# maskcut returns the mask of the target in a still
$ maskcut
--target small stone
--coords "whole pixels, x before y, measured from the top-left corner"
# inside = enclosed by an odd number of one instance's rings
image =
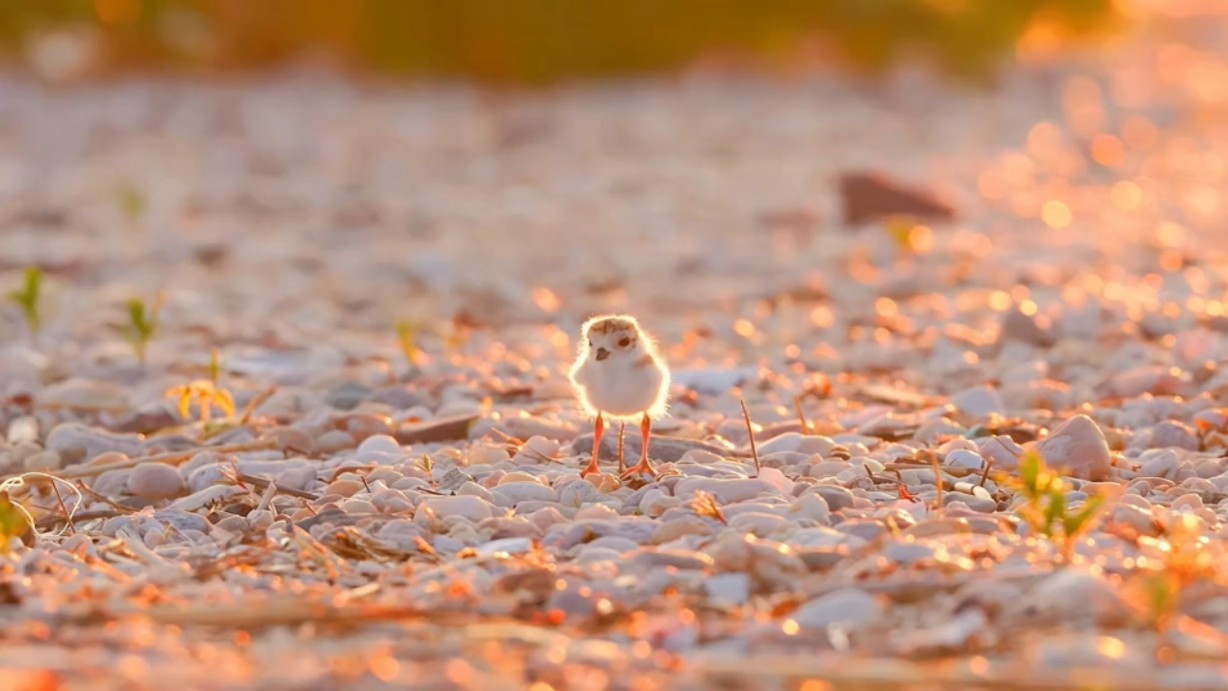
[[[814,630],[821,630],[836,626],[855,628],[871,621],[880,614],[882,608],[875,597],[858,588],[842,588],[814,599],[806,603],[793,613],[792,617],[803,629]]]
[[[309,435],[302,431],[291,427],[281,427],[269,432],[277,444],[277,448],[286,452],[311,456],[316,452],[316,443]]]
[[[750,577],[743,573],[723,573],[704,579],[704,591],[714,604],[726,607],[743,605],[748,601],[751,593],[751,582]]]
[[[184,493],[186,487],[182,476],[177,468],[163,463],[144,463],[133,468],[128,476],[128,490],[132,495],[148,499],[161,499],[173,497]]]
[[[366,437],[357,447],[356,452],[360,454],[367,452],[374,452],[391,454],[399,456],[403,453],[403,449],[397,441],[389,435],[383,434],[376,434]]]
[[[42,391],[38,398],[43,406],[54,407],[97,409],[122,409],[128,407],[130,388],[117,383],[74,378],[51,385]]]
[[[1111,455],[1104,435],[1094,421],[1085,415],[1078,415],[1060,424],[1050,435],[1036,444],[1036,449],[1051,467],[1059,468],[1073,476],[1094,480],[1105,480],[1110,478],[1112,473]]]
[[[442,519],[451,516],[460,516],[475,522],[492,517],[492,507],[477,496],[457,496],[449,497],[428,497],[419,504],[419,510],[424,507],[429,509]]]
[[[698,477],[688,477],[679,481],[675,486],[675,495],[686,499],[701,491],[711,495],[721,504],[735,503],[770,494],[778,495],[779,491],[770,484],[762,480],[756,479],[733,479]]]
[[[821,438],[803,435],[796,432],[786,432],[758,445],[757,450],[760,455],[764,456],[775,453],[788,451],[809,454],[821,453],[829,447]]]
[[[933,559],[936,553],[935,546],[921,542],[890,541],[880,549],[881,556],[900,565],[904,566]]]
[[[994,468],[1001,470],[1014,470],[1018,468],[1019,459],[1024,452],[1023,448],[1010,437],[1005,434],[984,438],[979,445],[979,452],[981,456],[991,462]]]
[[[719,369],[681,370],[673,373],[672,379],[674,383],[703,394],[710,395],[718,395],[749,382],[753,381],[759,377],[759,370],[753,366],[733,369]]]
[[[323,454],[332,454],[349,449],[353,449],[355,445],[355,441],[353,437],[347,433],[339,430],[330,430],[319,436],[315,441],[316,449]]]
[[[846,488],[834,485],[818,485],[814,487],[813,492],[823,498],[831,511],[839,511],[846,508],[850,508],[854,506],[854,498],[852,493]]]
[[[958,392],[952,396],[951,401],[961,413],[978,418],[984,418],[992,414],[1001,414],[1005,412],[1005,407],[1001,398],[996,389],[988,386],[978,386]]]
[[[563,485],[559,490],[559,501],[561,505],[568,507],[581,507],[594,502],[600,501],[604,496],[600,490],[590,482],[583,480],[576,480]]]
[[[494,465],[503,462],[508,461],[510,457],[506,449],[500,446],[486,445],[476,445],[468,451],[467,459],[469,466]]]
[[[533,544],[533,539],[526,537],[510,537],[506,538],[493,540],[484,544],[477,548],[477,552],[479,556],[502,554],[513,555],[526,553],[532,550]]]
[[[831,511],[824,497],[817,492],[808,492],[797,499],[791,507],[790,512],[800,517],[809,518],[824,524],[830,523],[831,517]]]
[[[1154,451],[1148,451],[1141,457],[1142,463],[1139,469],[1139,476],[1144,477],[1152,477],[1176,479],[1179,468],[1179,458],[1176,452],[1166,449]]]
[[[905,216],[920,219],[953,220],[956,216],[955,209],[929,192],[904,186],[877,172],[848,172],[841,175],[838,182],[845,226],[853,226],[876,220],[897,216]]]
[[[507,506],[514,506],[520,502],[532,500],[551,502],[558,502],[558,493],[552,488],[538,483],[521,481],[517,482],[503,483],[493,489],[493,493],[497,500],[501,498],[505,501]]]
[[[1052,345],[1053,339],[1049,332],[1039,325],[1035,316],[1026,314],[1017,307],[1006,312],[1001,323],[1000,330],[999,342],[1018,341],[1034,346],[1045,347]]]
[[[28,458],[42,451],[42,447],[36,443],[32,442],[19,442],[9,450],[11,462],[19,467],[23,465]]]
[[[1151,428],[1149,433],[1146,437],[1148,444],[1151,448],[1178,448],[1196,451],[1200,449],[1200,441],[1196,432],[1188,426],[1175,420],[1165,420]]]
[[[26,471],[33,472],[51,472],[59,470],[63,467],[61,456],[57,452],[50,450],[45,450],[33,454],[24,459],[23,466]]]
[[[10,445],[15,445],[23,443],[32,443],[37,441],[39,437],[39,423],[37,418],[31,415],[23,415],[12,419],[8,424],[6,436]]]
[[[45,447],[49,450],[59,453],[64,465],[71,465],[88,461],[101,454],[112,451],[126,454],[130,456],[140,456],[143,451],[143,445],[139,436],[118,434],[77,423],[63,423],[52,429],[46,441]]]
[[[957,449],[947,454],[944,460],[944,464],[954,467],[965,468],[976,470],[980,470],[985,467],[986,461],[976,452],[963,449]]]
[[[363,402],[372,398],[374,393],[371,389],[356,382],[347,382],[329,392],[325,397],[325,402],[332,407],[342,410],[351,410]]]
[[[1120,589],[1112,584],[1103,576],[1087,570],[1064,568],[1046,577],[1034,587],[1027,597],[1018,602],[1026,616],[1033,613],[1051,616],[1060,616],[1062,620],[1076,624],[1080,622],[1092,622],[1104,626],[1124,624],[1129,619],[1131,610]]]

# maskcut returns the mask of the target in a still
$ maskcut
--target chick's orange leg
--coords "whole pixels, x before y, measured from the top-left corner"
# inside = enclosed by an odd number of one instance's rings
[[[603,417],[599,411],[594,422],[594,439],[592,457],[588,466],[580,473],[581,477],[600,472],[598,462],[600,448],[604,430],[604,422]]]
[[[627,477],[643,474],[650,476],[655,476],[656,472],[649,460],[649,445],[651,429],[651,420],[646,412],[642,419],[641,425],[642,441],[642,454],[639,463],[625,472],[622,476]]]

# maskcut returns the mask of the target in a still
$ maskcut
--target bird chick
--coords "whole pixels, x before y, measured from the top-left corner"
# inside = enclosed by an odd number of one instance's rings
[[[598,472],[598,459],[606,416],[619,422],[618,452],[619,472],[624,478],[639,474],[656,475],[649,461],[649,441],[652,420],[666,415],[670,375],[652,340],[643,330],[635,318],[627,315],[595,316],[583,324],[577,359],[570,370],[570,377],[580,402],[587,412],[595,418],[592,460],[580,475]],[[623,436],[626,422],[640,418],[642,438],[641,458],[638,464],[630,469],[625,469],[623,454]]]

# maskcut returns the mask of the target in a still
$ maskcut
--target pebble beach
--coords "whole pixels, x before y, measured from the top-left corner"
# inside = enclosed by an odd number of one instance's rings
[[[20,290],[27,266],[41,267],[40,329],[11,301],[0,307],[0,485],[33,523],[11,532],[0,560],[0,689],[66,689],[734,689],[1021,688],[1208,689],[1228,686],[1228,371],[1228,246],[1222,241],[1228,198],[1228,25],[1220,7],[1191,5],[1189,13],[1162,13],[1098,46],[1050,55],[1031,42],[988,88],[971,88],[914,67],[875,82],[837,72],[749,76],[699,68],[677,75],[506,93],[452,83],[397,85],[302,69],[200,82],[146,76],[64,87],[0,72],[0,287]],[[594,433],[567,379],[582,321],[597,313],[632,313],[654,337],[672,372],[669,415],[653,427],[654,478],[619,480],[612,433],[605,436],[603,473],[583,477]],[[872,174],[942,212],[850,218],[849,175]],[[1024,477],[1039,457],[1055,482],[1038,499]],[[146,340],[133,328],[132,299],[156,320]],[[627,430],[627,459],[639,458],[639,434]]]

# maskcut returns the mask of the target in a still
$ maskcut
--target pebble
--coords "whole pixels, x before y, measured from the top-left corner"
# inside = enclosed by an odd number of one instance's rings
[[[128,492],[135,496],[150,499],[165,499],[183,494],[186,490],[184,479],[177,468],[163,463],[144,463],[131,469],[127,478]]]
[[[52,429],[46,440],[45,449],[58,453],[65,466],[87,462],[104,453],[117,452],[132,456],[142,455],[144,449],[140,438],[136,435],[119,434],[77,423],[63,423]]]
[[[1085,415],[1076,415],[1057,426],[1050,435],[1036,444],[1036,449],[1050,466],[1064,469],[1073,476],[1093,480],[1110,479],[1112,472],[1111,455],[1104,435],[1094,421]]]
[[[10,445],[27,444],[38,442],[40,425],[38,419],[30,414],[16,417],[9,421],[6,434],[7,441]]]
[[[382,434],[375,434],[365,438],[358,446],[356,450],[359,455],[371,452],[389,454],[395,456],[402,456],[403,450],[399,443],[390,435]]]
[[[1149,452],[1141,458],[1142,464],[1139,470],[1140,475],[1146,477],[1155,477],[1175,479],[1179,468],[1179,458],[1176,453],[1167,449]]]
[[[977,470],[981,470],[985,467],[986,463],[985,459],[977,452],[964,449],[956,449],[947,454],[943,460],[944,464],[956,467]]]
[[[328,455],[355,448],[355,440],[353,436],[341,430],[329,430],[315,439],[315,447],[318,452],[322,454]]]
[[[834,485],[816,485],[812,491],[822,498],[832,512],[836,512],[853,507],[855,503],[853,495],[851,491],[845,488]]]
[[[979,445],[979,452],[982,457],[992,463],[994,468],[1005,471],[1018,469],[1019,459],[1024,452],[1023,448],[1007,435],[997,435],[983,439]]]
[[[44,450],[36,452],[25,457],[22,462],[24,470],[30,472],[41,472],[45,473],[60,470],[64,464],[60,454],[53,450]]]
[[[743,573],[718,574],[704,580],[704,591],[714,605],[721,607],[735,607],[743,605],[749,601],[752,586],[750,577]]]
[[[1005,407],[1001,398],[996,389],[988,386],[977,386],[960,391],[951,397],[951,402],[960,412],[978,419],[987,417],[991,414],[1001,414],[1005,413]]]
[[[324,398],[325,403],[340,410],[351,410],[364,401],[371,399],[375,395],[372,390],[357,382],[347,382],[327,393]]]
[[[796,432],[786,432],[758,445],[757,450],[761,456],[783,452],[795,452],[807,454],[817,454],[830,449],[829,443],[825,440],[816,437],[804,435]]]
[[[533,482],[520,481],[518,482],[502,483],[494,489],[492,493],[500,506],[514,506],[521,502],[533,500],[555,503],[559,498],[557,493],[553,488]]]
[[[419,508],[425,507],[429,509],[436,515],[440,517],[459,516],[474,522],[489,518],[493,515],[492,506],[486,501],[476,496],[454,496],[452,497],[428,497],[419,504]]]
[[[882,606],[876,598],[863,590],[849,587],[839,589],[813,599],[805,603],[792,613],[791,617],[804,630],[824,630],[834,626],[853,629],[863,626],[877,618],[882,613]]]
[[[674,495],[684,498],[690,498],[701,491],[713,496],[721,504],[737,503],[769,494],[778,494],[779,490],[763,480],[755,479],[730,479],[695,477],[687,477],[679,481],[675,486]]]
[[[829,524],[831,520],[831,511],[827,502],[823,495],[817,492],[808,492],[795,500],[790,508],[790,512],[800,517],[808,518],[824,524]]]

